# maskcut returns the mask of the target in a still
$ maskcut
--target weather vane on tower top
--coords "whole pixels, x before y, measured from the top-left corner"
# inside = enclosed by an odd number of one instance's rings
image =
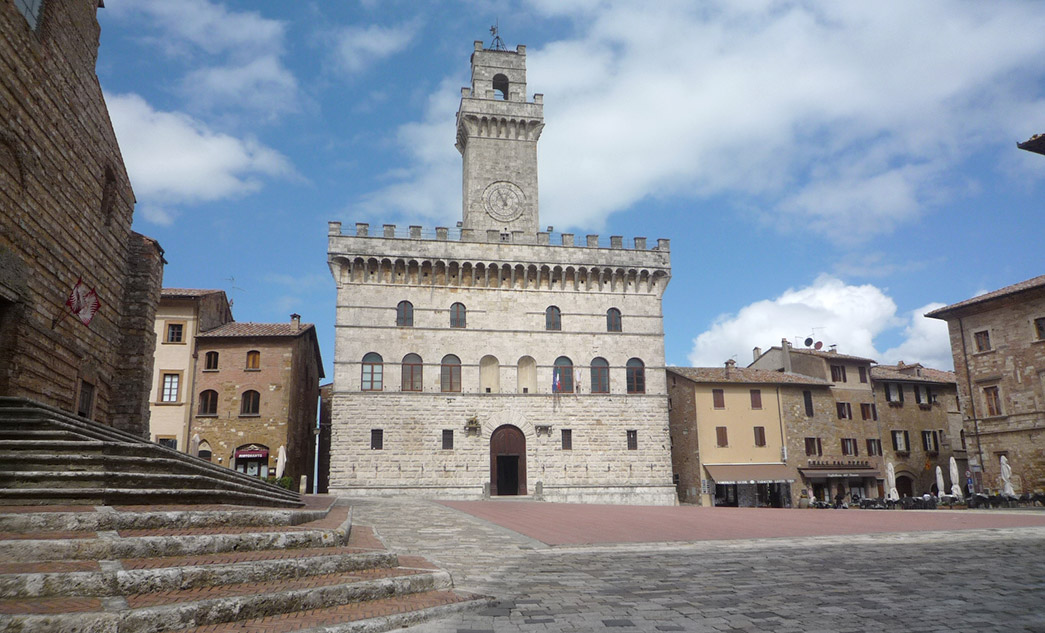
[[[493,36],[490,50],[507,51],[502,39],[499,35],[499,19],[494,25],[490,27],[490,32]]]

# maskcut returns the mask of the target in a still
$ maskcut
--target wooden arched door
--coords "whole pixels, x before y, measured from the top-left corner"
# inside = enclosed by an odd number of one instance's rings
[[[494,431],[490,438],[491,495],[526,495],[526,488],[525,437],[521,430],[514,426],[504,425]]]

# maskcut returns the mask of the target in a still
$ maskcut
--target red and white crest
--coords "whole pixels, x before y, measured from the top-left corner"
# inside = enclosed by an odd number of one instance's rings
[[[94,289],[92,288],[88,289],[82,282],[82,277],[74,286],[65,304],[75,316],[85,325],[89,325],[95,314],[100,308],[100,302]]]

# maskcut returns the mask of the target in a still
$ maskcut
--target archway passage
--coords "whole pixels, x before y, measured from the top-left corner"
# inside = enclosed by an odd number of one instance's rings
[[[526,495],[525,437],[521,430],[514,426],[505,425],[496,429],[493,433],[490,440],[491,486],[491,495]]]
[[[904,475],[896,475],[896,486],[898,494],[902,497],[910,497],[914,496],[913,485],[913,480],[911,477]]]

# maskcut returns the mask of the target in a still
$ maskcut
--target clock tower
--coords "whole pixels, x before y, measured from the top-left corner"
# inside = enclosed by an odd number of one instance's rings
[[[519,45],[515,51],[483,49],[483,41],[476,41],[471,59],[472,76],[471,87],[462,88],[462,96],[457,118],[457,147],[463,158],[463,228],[481,232],[493,230],[514,235],[512,241],[533,242],[539,229],[538,203],[537,145],[543,126],[543,95],[537,93],[531,103],[526,100],[526,64],[525,46]]]

